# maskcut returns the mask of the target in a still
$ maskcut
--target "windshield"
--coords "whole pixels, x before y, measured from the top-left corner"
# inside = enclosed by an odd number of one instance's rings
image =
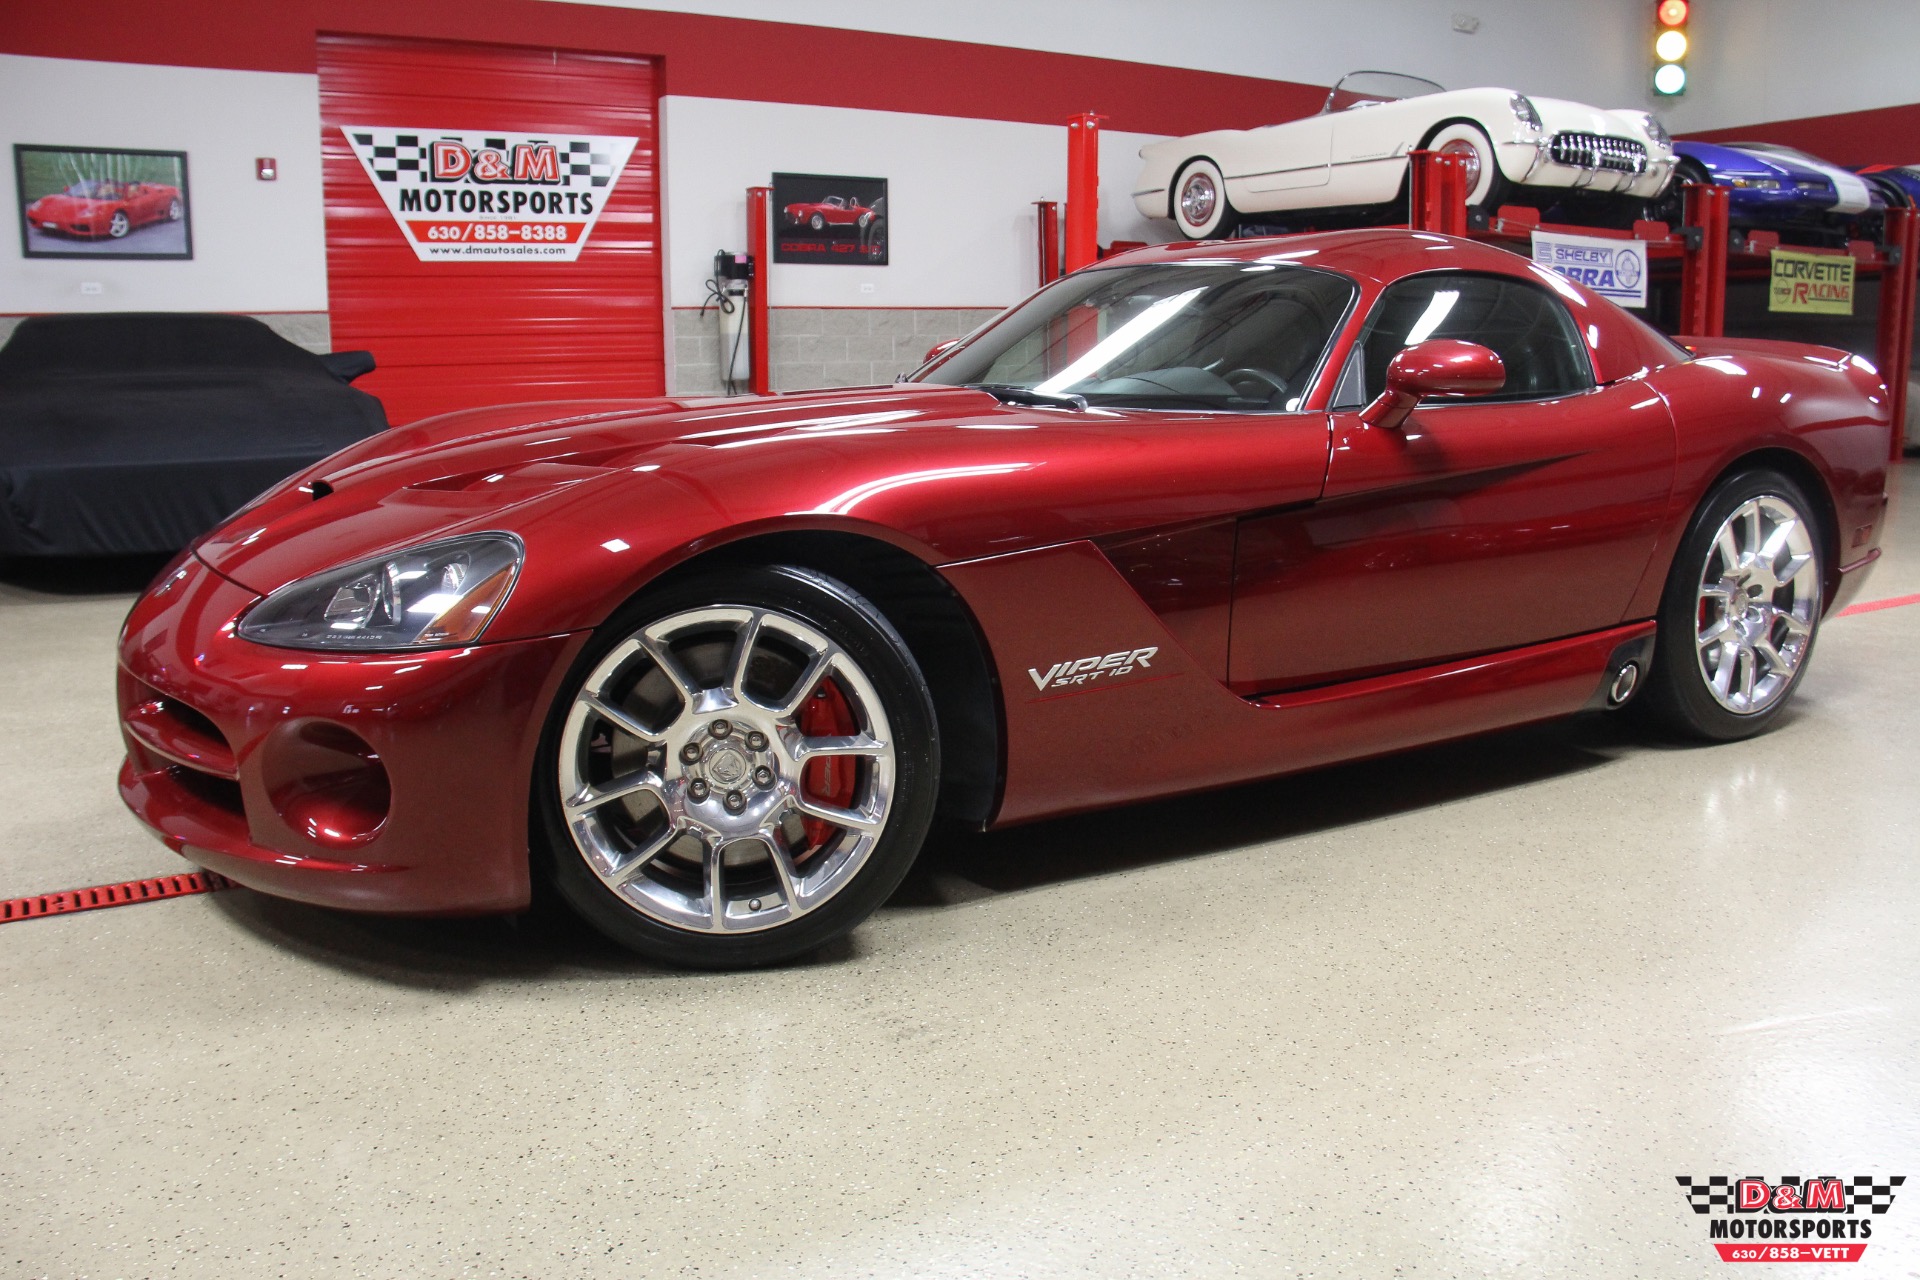
[[[1725,143],[1724,145],[1742,150],[1780,156],[1821,166],[1825,163],[1795,148],[1778,144],[1762,142]]]
[[[1423,78],[1397,73],[1377,71],[1356,71],[1343,77],[1331,90],[1322,109],[1322,113],[1346,110],[1353,107],[1400,100],[1444,92],[1441,85]]]
[[[1356,289],[1347,278],[1295,263],[1238,262],[1153,265],[1084,270],[1051,285],[919,377],[937,384],[1015,387],[1047,395],[1078,395],[1093,405],[1251,412],[1296,410]]]
[[[77,197],[92,199],[114,199],[120,197],[120,190],[117,184],[105,181],[88,179],[70,185],[66,190],[66,194]]]

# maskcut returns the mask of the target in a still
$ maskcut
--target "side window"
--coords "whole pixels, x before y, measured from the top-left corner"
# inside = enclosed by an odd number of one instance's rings
[[[1505,363],[1507,378],[1503,391],[1480,399],[1491,401],[1535,399],[1582,392],[1593,385],[1590,359],[1573,320],[1560,301],[1528,281],[1499,276],[1436,273],[1400,280],[1382,293],[1352,355],[1334,406],[1344,408],[1355,384],[1363,385],[1362,404],[1384,390],[1387,365],[1401,349],[1433,338],[1476,342],[1495,351]]]

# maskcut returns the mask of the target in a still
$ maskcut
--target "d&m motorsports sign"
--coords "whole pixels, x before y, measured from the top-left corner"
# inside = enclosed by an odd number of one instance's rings
[[[638,140],[631,137],[533,135],[355,125],[341,131],[421,261],[576,261]]]

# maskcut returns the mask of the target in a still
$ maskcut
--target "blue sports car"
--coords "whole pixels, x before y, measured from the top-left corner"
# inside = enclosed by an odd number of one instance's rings
[[[1732,227],[1773,230],[1792,236],[1838,243],[1849,238],[1878,238],[1878,223],[1888,205],[1888,196],[1876,183],[1790,147],[1766,142],[1716,143],[1680,141],[1673,145],[1679,157],[1674,182],[1660,202],[1656,215],[1673,224],[1680,222],[1683,183],[1712,183],[1732,188],[1729,214]]]
[[[1868,181],[1877,184],[1892,204],[1904,207],[1920,207],[1920,165],[1896,165],[1878,164],[1860,167],[1854,171]]]

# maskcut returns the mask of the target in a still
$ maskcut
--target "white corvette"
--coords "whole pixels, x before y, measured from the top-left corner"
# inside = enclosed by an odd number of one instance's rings
[[[1143,216],[1172,219],[1189,240],[1227,236],[1247,214],[1376,207],[1404,197],[1409,150],[1422,147],[1465,157],[1470,205],[1491,209],[1511,197],[1515,187],[1555,188],[1639,204],[1659,195],[1671,178],[1676,162],[1665,129],[1646,111],[1604,109],[1490,87],[1448,91],[1428,80],[1386,72],[1355,72],[1339,81],[1316,116],[1249,130],[1218,130],[1149,144],[1139,152],[1145,164],[1132,196]]]

